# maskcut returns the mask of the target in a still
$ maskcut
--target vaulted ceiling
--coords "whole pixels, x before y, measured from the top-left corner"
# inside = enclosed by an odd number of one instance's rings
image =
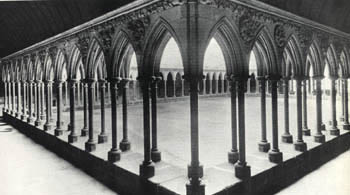
[[[48,0],[42,1],[0,1],[0,58],[40,41],[55,35],[80,24],[113,10],[135,0]],[[350,33],[350,0],[259,0],[274,6],[301,16],[338,29]]]

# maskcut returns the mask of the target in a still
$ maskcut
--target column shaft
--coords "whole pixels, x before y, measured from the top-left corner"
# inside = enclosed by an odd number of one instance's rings
[[[303,80],[303,87],[302,85],[303,89],[303,134],[307,136],[310,136],[311,134],[309,127],[308,129],[307,119],[308,121],[307,112],[307,80],[305,80],[307,79]]]
[[[314,138],[315,142],[322,143],[326,142],[325,141],[325,137],[322,133],[321,131],[322,129],[322,109],[322,96],[321,83],[321,79],[317,78],[319,79],[316,79],[316,133],[314,136]]]
[[[117,145],[117,108],[118,88],[118,84],[120,80],[118,79],[113,79],[111,82],[110,86],[111,90],[111,112],[112,130],[112,147],[110,151],[108,153],[108,161],[111,162],[115,162],[120,160],[120,152]]]
[[[264,152],[268,152],[270,149],[270,143],[268,143],[266,136],[266,82],[265,78],[259,78],[260,83],[259,81],[261,92],[260,104],[261,106],[261,140],[258,145],[259,147],[259,151]]]
[[[348,92],[349,94],[348,87],[348,82],[345,78],[344,83],[344,120],[343,129],[346,130],[350,130],[349,118],[348,101]]]
[[[336,111],[336,85],[335,78],[331,78],[331,106],[332,114],[331,125],[329,130],[331,135],[339,135],[340,133],[340,132],[337,126]]]
[[[56,100],[57,98],[57,119],[56,123],[55,136],[59,136],[63,134],[62,123],[62,83],[64,82],[60,81],[57,81],[57,92],[56,90],[57,95]]]
[[[86,136],[88,133],[88,85],[85,81],[81,84],[83,84],[83,108],[84,122],[83,122],[84,124],[83,129],[82,127],[81,134],[82,136]]]
[[[159,162],[161,159],[161,154],[159,150],[158,151],[157,132],[157,94],[158,86],[157,88],[158,83],[157,83],[160,79],[155,78],[152,80],[151,87],[151,102],[152,110],[151,108],[152,116],[152,143],[151,154],[151,158],[153,162]],[[183,94],[183,87],[182,89],[182,96]],[[183,85],[183,80],[182,82],[182,87]]]
[[[297,105],[297,140],[295,144],[294,145],[296,150],[298,151],[302,151],[302,152],[307,150],[307,146],[305,142],[303,141],[302,122],[302,100],[301,87],[301,83],[302,81],[299,77],[296,81],[296,87]]]
[[[236,81],[232,80],[230,82],[231,101],[231,142],[232,146],[231,151],[228,152],[228,161],[233,164],[237,162],[239,157],[239,155],[237,145],[237,112],[236,95]]]
[[[91,152],[95,150],[96,149],[96,145],[94,137],[94,110],[95,86],[95,80],[91,79],[89,79],[88,81],[87,79],[88,85],[88,108],[89,114],[88,112],[89,117],[88,130],[88,136],[89,136],[88,140],[85,144],[85,150],[89,152]]]
[[[289,78],[285,78],[283,82],[284,88],[284,121],[285,131],[283,135],[282,136],[282,141],[286,143],[291,143],[293,142],[293,138],[291,134],[290,135],[289,126]]]
[[[108,138],[107,134],[105,132],[105,97],[106,85],[106,81],[104,80],[100,80],[100,98],[101,118],[101,131],[99,135],[98,136],[98,143],[103,143],[107,142]]]
[[[69,143],[73,143],[77,141],[78,139],[77,132],[76,134],[75,116],[75,102],[76,84],[77,84],[75,80],[71,80],[70,83],[70,101],[69,99],[70,105],[70,129],[71,133],[68,136],[68,141]]]
[[[278,105],[277,88],[278,80],[270,80],[271,85],[271,89],[272,109],[272,149],[269,153],[269,160],[272,162],[277,163],[281,163],[283,160],[283,156],[279,149],[278,144]]]

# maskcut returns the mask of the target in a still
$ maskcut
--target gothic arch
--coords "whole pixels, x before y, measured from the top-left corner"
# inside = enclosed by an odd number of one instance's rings
[[[178,37],[173,29],[170,24],[168,24],[162,17],[151,27],[149,32],[146,37],[146,43],[144,48],[143,65],[139,71],[141,70],[142,74],[146,74],[153,75],[157,74],[160,70],[160,63],[163,52],[170,38],[174,38],[175,41],[179,49],[182,60],[183,61],[182,50],[180,46]],[[183,63],[185,70],[185,64]]]
[[[43,72],[42,68],[43,70],[42,64],[40,60],[39,54],[37,54],[35,58],[34,69],[34,79],[37,81],[42,81],[43,77]]]
[[[303,76],[304,74],[304,63],[303,56],[301,51],[300,44],[296,36],[292,35],[291,35],[288,40],[286,45],[284,49],[284,53],[283,57],[285,58],[285,57],[289,58],[290,63],[285,63],[284,65],[286,66],[282,66],[282,76],[287,77],[292,76],[291,71],[293,72],[293,76]]]
[[[326,55],[326,59],[325,59],[328,65],[330,76],[334,77],[338,77],[338,61],[336,51],[333,44],[330,44],[327,50]]]
[[[125,31],[121,30],[118,30],[114,36],[112,43],[112,50],[111,48],[110,56],[111,66],[107,66],[107,73],[109,78],[119,77],[128,78],[130,74],[130,63],[132,55],[135,51],[131,41],[128,35]]]
[[[253,49],[256,55],[257,65],[259,70],[261,71],[258,71],[258,76],[265,76],[263,75],[259,75],[259,72],[262,73],[260,72],[266,73],[267,76],[273,76],[271,77],[277,76],[281,76],[280,72],[281,74],[279,63],[277,50],[274,42],[271,36],[266,27],[262,27],[257,35]]]
[[[71,53],[69,59],[68,76],[69,79],[77,79],[78,75],[78,71],[80,73],[81,79],[85,78],[85,71],[84,66],[82,60],[81,52],[80,52],[79,48],[74,45]]]
[[[31,56],[29,56],[28,61],[27,71],[28,69],[27,73],[28,75],[27,77],[28,81],[33,81],[34,79],[34,69],[33,60]]]
[[[58,51],[55,62],[55,80],[60,81],[64,81],[64,72],[67,71],[67,59],[66,55],[62,50],[58,50]]]
[[[322,55],[321,50],[319,44],[317,40],[313,40],[308,50],[307,56],[306,60],[309,60],[310,63],[306,63],[306,75],[308,75],[310,71],[310,66],[312,66],[313,74],[315,76],[323,76],[324,74],[324,64]]]
[[[348,78],[350,75],[350,66],[349,62],[350,62],[348,49],[345,46],[341,52],[339,62],[341,73],[340,77],[341,76],[343,78]]]
[[[47,52],[45,56],[44,67],[44,78],[42,78],[46,81],[51,81],[53,80],[52,76],[52,72],[54,68],[53,64],[53,60],[50,54]]]
[[[211,39],[214,38],[218,43],[223,53],[225,61],[226,69],[226,73],[229,75],[248,75],[249,69],[245,55],[245,51],[239,38],[239,34],[235,25],[230,22],[225,16],[219,20],[214,26],[210,32],[209,36],[207,40],[206,47],[207,48]]]
[[[95,37],[93,37],[90,43],[85,67],[86,73],[85,72],[86,78],[93,79],[95,79],[96,75],[96,73],[98,78],[106,78],[106,73],[105,69],[106,65],[105,60],[105,55],[99,40]]]
[[[25,57],[22,58],[21,67],[21,73],[22,81],[26,81],[28,76],[27,75],[28,62],[29,60]]]

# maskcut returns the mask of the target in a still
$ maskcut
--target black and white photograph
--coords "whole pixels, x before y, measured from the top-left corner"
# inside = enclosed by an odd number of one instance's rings
[[[349,121],[350,67],[350,0],[0,0],[0,195],[274,195],[350,195],[350,125]]]

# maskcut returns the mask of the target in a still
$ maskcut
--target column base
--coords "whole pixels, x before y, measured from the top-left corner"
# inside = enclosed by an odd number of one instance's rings
[[[203,165],[199,164],[197,170],[192,165],[188,165],[187,167],[188,171],[188,178],[202,178],[203,176]]]
[[[42,125],[42,121],[40,121],[36,120],[35,122],[35,126],[41,126]]]
[[[305,128],[302,130],[303,134],[303,135],[308,136],[312,135],[311,134],[311,130],[307,128]]]
[[[318,143],[325,143],[325,135],[321,134],[317,134],[315,135],[314,136],[314,141]]]
[[[156,149],[155,150],[151,150],[151,160],[154,162],[160,162],[161,160],[161,152]]]
[[[99,145],[101,143],[106,143],[108,140],[108,136],[105,134],[99,134],[98,137],[98,141]]]
[[[90,152],[97,150],[96,149],[96,143],[92,141],[87,141],[85,144],[85,151]]]
[[[294,145],[295,150],[298,151],[303,152],[307,150],[307,144],[305,142],[301,141],[297,141]]]
[[[56,128],[54,132],[55,136],[59,136],[63,135],[63,130],[58,128],[57,129]]]
[[[140,176],[143,178],[150,178],[154,176],[155,174],[155,168],[152,162],[146,164],[145,161],[144,163],[140,165]]]
[[[293,143],[293,136],[290,134],[285,134],[281,136],[283,144],[284,143]]]
[[[270,143],[268,142],[259,142],[258,145],[259,151],[262,152],[268,152],[270,149]]]
[[[48,131],[52,129],[53,125],[49,123],[45,123],[47,124],[44,124],[44,131]]]
[[[81,131],[81,136],[87,136],[88,132],[88,129],[87,128],[83,128]]]
[[[78,141],[78,136],[77,135],[73,135],[69,134],[68,137],[68,143],[74,143]]]
[[[186,195],[205,195],[205,186],[200,180],[198,184],[188,183],[186,185]]]
[[[27,117],[27,122],[30,123],[34,123],[34,118],[30,117],[28,119]]]
[[[46,118],[45,116],[40,116],[40,120],[44,121]]]
[[[21,115],[21,113],[17,112],[15,113],[15,117],[20,117]]]
[[[343,129],[346,130],[350,130],[350,124],[348,122],[347,124],[343,124]]]
[[[108,161],[112,163],[119,161],[121,158],[121,154],[119,150],[117,149],[111,149],[108,153]]]
[[[269,161],[274,163],[278,163],[278,164],[282,162],[283,162],[283,156],[282,152],[281,152],[278,150],[273,150],[269,152]]]
[[[243,180],[246,179],[250,178],[251,174],[251,171],[250,166],[249,166],[245,164],[242,165],[239,161],[235,166],[235,176],[238,178]]]
[[[127,151],[131,149],[131,143],[129,141],[125,140],[126,141],[122,140],[119,145],[119,146],[121,150],[121,151],[125,152],[123,151]]]
[[[237,151],[232,150],[228,152],[228,162],[232,164],[234,164],[238,161],[239,157],[239,155],[238,151]]]
[[[336,127],[332,126],[334,127],[332,127],[329,129],[330,135],[339,136],[340,134],[340,130]]]
[[[26,121],[27,120],[27,116],[25,115],[21,115],[21,120]]]
[[[326,125],[325,124],[321,124],[321,128],[320,126],[321,130],[325,131],[326,129]]]

